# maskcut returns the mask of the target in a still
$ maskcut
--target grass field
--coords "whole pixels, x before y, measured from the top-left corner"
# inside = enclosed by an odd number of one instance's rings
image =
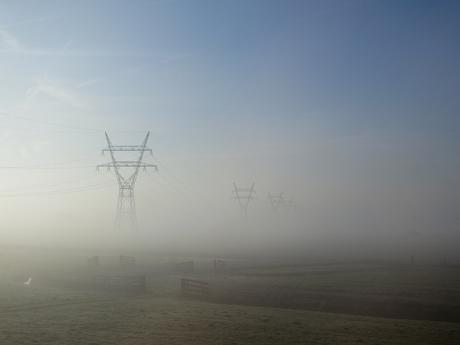
[[[380,263],[375,265],[361,262],[331,263],[310,263],[245,260],[229,260],[227,273],[214,275],[210,259],[139,256],[137,267],[131,270],[131,274],[146,273],[148,285],[147,292],[142,294],[91,290],[91,278],[94,273],[120,273],[115,265],[92,270],[87,267],[86,260],[95,253],[66,253],[62,252],[3,250],[0,254],[0,344],[403,344],[458,344],[460,339],[460,323],[356,316],[307,310],[253,306],[255,301],[250,299],[259,296],[269,296],[274,304],[283,299],[290,299],[295,304],[307,299],[316,302],[325,300],[323,295],[297,295],[288,289],[350,294],[369,294],[386,296],[415,297],[428,300],[427,305],[432,306],[433,301],[451,301],[451,306],[458,303],[460,270],[432,267],[397,267]],[[186,261],[190,259],[196,260],[196,271],[185,275],[191,278],[210,281],[216,296],[209,301],[190,300],[180,296],[180,275],[165,276],[161,273],[166,261]],[[344,295],[333,295],[326,298],[342,299]],[[31,277],[30,286],[22,284]],[[234,300],[224,299],[233,294]]]

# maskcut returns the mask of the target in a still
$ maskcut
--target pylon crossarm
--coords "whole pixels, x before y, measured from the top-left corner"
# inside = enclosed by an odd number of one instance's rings
[[[249,200],[258,200],[258,198],[256,197],[244,196],[241,196],[237,197],[232,197],[231,199]]]
[[[146,151],[151,153],[152,155],[153,153],[152,149],[145,147],[144,147],[141,145],[112,145],[102,150],[102,152],[107,151]]]
[[[101,168],[106,167],[108,168],[113,167],[113,163],[107,163],[105,164],[97,165],[97,169]]]
[[[116,163],[113,162],[100,165],[97,166],[100,167],[116,167],[114,166],[121,167],[139,167],[137,166],[144,168],[150,167],[157,168],[157,165],[135,161],[116,161]]]
[[[145,168],[149,167],[153,167],[154,169],[154,171],[158,171],[158,169],[156,165],[151,165],[147,166],[145,165],[141,165],[141,166],[143,169],[143,171],[147,172],[147,169]]]

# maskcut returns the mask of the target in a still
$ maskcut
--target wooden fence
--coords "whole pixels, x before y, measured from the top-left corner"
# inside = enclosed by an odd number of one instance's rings
[[[181,281],[181,293],[183,296],[192,297],[207,297],[209,294],[209,282],[193,280],[184,278],[182,278]]]
[[[226,267],[226,262],[224,261],[219,260],[215,260],[213,261],[214,265],[214,271],[218,272],[219,271],[224,271]]]
[[[166,265],[166,269],[167,271],[171,271],[174,273],[184,273],[193,272],[194,270],[194,261],[187,261],[189,262],[175,263],[167,263]]]
[[[98,267],[99,265],[99,257],[97,256],[90,258],[86,261],[88,261],[88,266],[91,267]]]
[[[96,290],[114,291],[135,292],[146,292],[146,276],[107,276],[97,275],[93,277],[93,289]]]
[[[132,266],[136,264],[136,259],[133,257],[126,256],[120,255],[119,260],[120,265],[123,265]]]
[[[115,264],[117,263],[121,265],[127,266],[131,266],[136,264],[136,259],[133,257],[121,255],[119,256],[95,256],[87,260],[88,262],[88,266],[91,267],[98,267],[103,263],[108,263]]]

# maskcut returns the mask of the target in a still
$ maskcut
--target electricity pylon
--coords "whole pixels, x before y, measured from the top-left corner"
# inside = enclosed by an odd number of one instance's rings
[[[289,202],[285,201],[283,203],[283,207],[286,216],[289,216],[290,209],[295,211],[295,215],[298,216],[302,213],[303,205],[304,204],[298,205],[297,205],[293,202],[293,198],[291,198]]]
[[[237,188],[235,183],[233,183],[235,188],[232,192],[236,193],[236,196],[230,198],[230,200],[235,199],[233,200],[238,200],[240,207],[240,216],[244,216],[247,217],[247,208],[250,200],[257,200],[257,198],[252,196],[253,192],[255,195],[256,191],[253,188],[255,183],[250,187],[252,188]],[[243,195],[239,194],[242,192],[245,193],[250,193],[247,195]]]
[[[303,203],[300,205],[295,205],[295,209],[294,207],[295,211],[297,217],[298,216],[302,214],[303,208]]]
[[[284,201],[282,195],[283,194],[282,192],[279,196],[275,195],[271,195],[270,192],[268,198],[272,207],[273,213],[277,213],[279,207],[283,205],[284,203]]]
[[[283,206],[285,213],[285,215],[288,216],[289,214],[289,212],[291,208],[292,207],[290,206],[295,207],[295,204],[293,202],[293,198],[291,198],[289,202],[285,202],[284,201]]]
[[[108,145],[108,147],[102,150],[102,153],[109,151],[111,156],[112,162],[96,166],[98,168],[103,167],[114,168],[118,183],[119,191],[115,227],[116,230],[122,230],[129,227],[134,233],[138,228],[135,206],[134,191],[134,186],[141,166],[144,170],[148,167],[154,167],[156,171],[158,166],[147,163],[143,163],[142,160],[145,152],[152,154],[152,150],[146,146],[147,141],[149,136],[149,132],[141,145],[113,145],[106,132],[105,134]],[[119,151],[141,152],[137,160],[125,161],[117,161],[114,153]],[[134,172],[128,176],[123,176],[119,168],[134,168]]]

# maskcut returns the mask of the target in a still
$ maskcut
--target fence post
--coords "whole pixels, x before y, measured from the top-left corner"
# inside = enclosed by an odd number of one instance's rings
[[[181,278],[181,293],[182,295],[186,295],[187,294],[186,287],[186,278]]]
[[[146,292],[146,276],[141,276],[140,288],[141,292]]]

